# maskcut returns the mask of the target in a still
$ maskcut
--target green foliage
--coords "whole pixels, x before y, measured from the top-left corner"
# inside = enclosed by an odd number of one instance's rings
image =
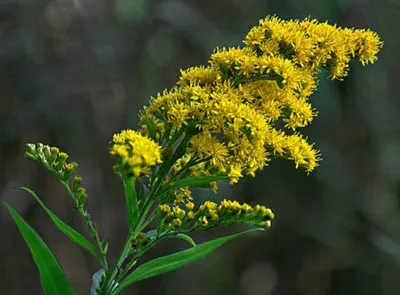
[[[254,229],[242,233],[220,238],[210,241],[204,243],[189,249],[152,260],[136,268],[120,285],[112,294],[115,295],[122,291],[126,287],[136,282],[178,269],[186,265],[202,258],[211,253],[227,242],[236,238],[246,233],[262,229]]]
[[[42,239],[40,237],[23,219],[8,203],[4,203],[18,227],[21,234],[29,247],[34,260],[39,270],[44,293],[47,295],[76,295],[76,294],[53,254]]]
[[[147,115],[143,116],[143,119],[147,128],[150,137],[154,142],[157,139],[155,130],[153,124]]]
[[[180,233],[175,236],[175,237],[183,240],[187,242],[193,246],[194,247],[196,247],[196,244],[193,239],[189,236],[185,234],[181,233]]]
[[[98,254],[97,256],[96,250],[90,242],[78,232],[65,223],[56,216],[52,211],[48,209],[45,205],[40,199],[35,192],[28,188],[24,187],[19,188],[31,194],[42,208],[49,216],[58,229],[71,239],[73,242],[87,250],[90,253],[96,258],[99,259]]]
[[[126,203],[127,216],[129,228],[132,229],[135,225],[138,220],[138,216],[139,210],[138,204],[137,195],[135,187],[135,182],[136,178],[133,177],[129,177],[124,180],[125,195]]]

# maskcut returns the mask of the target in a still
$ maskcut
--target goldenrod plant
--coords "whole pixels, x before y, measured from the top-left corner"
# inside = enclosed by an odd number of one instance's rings
[[[194,232],[238,224],[247,224],[255,230],[269,228],[274,217],[273,211],[262,205],[253,205],[225,199],[219,203],[209,201],[199,204],[192,196],[192,187],[202,187],[218,191],[218,181],[227,180],[233,185],[246,175],[253,176],[275,158],[293,161],[295,166],[309,173],[315,169],[321,159],[319,151],[301,134],[301,128],[309,125],[317,113],[308,99],[317,88],[318,73],[328,70],[331,80],[342,80],[348,73],[350,59],[357,59],[364,65],[375,62],[383,43],[374,31],[339,27],[311,19],[285,21],[273,16],[260,20],[258,25],[252,28],[245,38],[243,47],[231,48],[217,48],[211,56],[208,65],[182,70],[179,80],[173,88],[158,94],[140,113],[140,125],[137,131],[126,129],[113,136],[110,153],[115,159],[114,171],[124,186],[128,229],[126,240],[114,265],[109,265],[107,258],[108,243],[99,236],[94,222],[85,207],[87,196],[81,177],[75,175],[78,164],[68,161],[68,155],[57,148],[41,144],[27,144],[26,157],[39,163],[55,175],[75,202],[77,210],[89,228],[92,238],[91,242],[52,213],[31,189],[22,188],[32,195],[59,229],[73,241],[88,251],[100,264],[100,270],[94,274],[91,295],[117,294],[131,284],[181,267],[205,256],[240,234],[220,238],[197,245],[189,235]],[[53,254],[39,236],[18,214],[10,205],[6,205],[29,247],[40,272],[44,293],[48,295],[71,295],[75,293]],[[190,243],[189,249],[142,263],[141,257],[165,238],[180,238]]]

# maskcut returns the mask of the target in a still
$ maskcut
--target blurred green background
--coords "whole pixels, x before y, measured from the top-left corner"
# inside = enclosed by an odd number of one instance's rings
[[[73,204],[53,175],[23,157],[26,142],[41,142],[58,146],[80,164],[78,171],[89,194],[88,207],[101,232],[110,242],[110,260],[114,260],[126,234],[122,187],[111,171],[112,161],[107,153],[112,134],[124,128],[135,128],[138,120],[137,113],[152,95],[175,84],[180,68],[206,63],[215,46],[236,46],[259,18],[275,14],[283,18],[303,18],[310,15],[322,21],[358,28],[371,28],[379,33],[385,44],[376,64],[364,67],[355,62],[345,82],[328,81],[322,73],[318,92],[311,98],[320,115],[305,132],[322,152],[324,162],[309,176],[294,167],[293,163],[276,160],[255,178],[245,178],[236,186],[223,185],[217,198],[230,197],[253,204],[262,203],[271,207],[277,215],[272,227],[267,233],[242,238],[228,244],[207,258],[177,271],[141,282],[126,290],[123,294],[223,295],[227,294],[248,295],[399,295],[400,291],[400,108],[399,92],[400,0],[335,0],[313,1],[219,0],[0,0],[0,199],[12,204],[43,237],[55,254],[79,294],[89,294],[91,275],[99,268],[95,261],[61,234],[29,195],[14,188],[21,185],[34,189],[57,215],[86,234],[86,229],[73,208]],[[0,206],[0,295],[42,294],[38,272],[27,247],[5,208]],[[183,242],[171,240],[160,245],[149,254],[148,258],[166,254],[188,246]],[[232,228],[199,234],[195,237],[199,242],[240,229]],[[200,190],[196,195],[202,199],[207,193]]]

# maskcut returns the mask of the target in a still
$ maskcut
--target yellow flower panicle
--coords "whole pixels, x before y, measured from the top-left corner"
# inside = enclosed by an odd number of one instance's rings
[[[223,200],[219,204],[210,201],[206,201],[195,209],[195,205],[189,188],[185,187],[173,193],[174,195],[171,201],[158,206],[160,220],[160,224],[159,228],[161,232],[167,232],[170,230],[177,231],[210,229],[214,227],[227,226],[244,223],[261,227],[269,227],[272,219],[274,219],[274,215],[270,209],[259,205],[253,207],[245,203],[241,204],[237,201]]]
[[[250,48],[254,50],[260,55],[281,56],[288,59],[297,66],[303,69],[319,70],[320,67],[327,68],[331,73],[331,78],[336,79],[340,79],[348,74],[348,65],[351,58],[358,58],[363,65],[370,63],[374,63],[377,59],[377,55],[383,44],[378,35],[370,30],[363,30],[348,28],[342,28],[335,25],[331,25],[326,22],[320,23],[314,19],[307,18],[303,21],[295,20],[284,21],[274,16],[260,20],[259,25],[252,28],[245,38],[244,43]]]
[[[128,172],[137,177],[148,172],[148,168],[161,163],[161,147],[151,139],[133,130],[127,129],[113,136],[113,145],[111,149],[111,154],[115,156],[118,160],[118,164],[122,167],[126,168]]]
[[[175,205],[163,204],[159,206],[161,224],[160,226],[162,231],[175,230],[183,231],[188,230],[192,231],[195,230],[206,229],[223,226],[229,226],[235,224],[247,224],[267,228],[270,226],[272,218],[274,220],[274,215],[270,209],[263,206],[257,205],[253,207],[245,203],[241,204],[237,201],[223,200],[218,204],[214,202],[207,201],[202,204],[194,211],[194,205],[190,200],[182,207],[176,204]]]
[[[158,134],[172,134],[190,126],[195,126],[197,131],[190,140],[184,157],[203,160],[197,167],[190,167],[195,175],[212,175],[217,173],[230,176],[231,182],[236,182],[244,175],[254,175],[257,170],[263,169],[273,157],[277,156],[294,161],[296,167],[301,167],[311,173],[320,160],[319,153],[297,129],[310,125],[317,112],[308,100],[317,87],[317,73],[323,70],[329,71],[331,78],[340,80],[348,74],[349,63],[352,58],[358,58],[363,65],[375,62],[378,53],[383,44],[376,33],[369,30],[359,30],[339,27],[307,18],[301,21],[295,20],[284,21],[276,17],[268,17],[250,30],[244,41],[245,46],[236,48],[217,48],[211,56],[208,66],[193,67],[186,70],[181,70],[181,76],[176,86],[170,90],[166,90],[151,100],[151,105],[143,110],[142,123],[144,114],[159,128]]]
[[[154,201],[159,205],[150,215],[159,217],[160,221],[156,234],[173,234],[244,223],[261,227],[269,227],[274,215],[270,209],[259,205],[253,206],[235,201],[224,200],[219,203],[207,201],[196,207],[191,194],[190,186],[207,186],[217,191],[216,179],[229,178],[233,184],[245,175],[254,176],[257,171],[263,169],[273,158],[278,157],[294,162],[296,168],[302,168],[308,173],[312,172],[321,160],[319,151],[300,132],[301,128],[310,125],[317,113],[308,99],[316,91],[318,82],[317,74],[323,70],[328,71],[331,79],[342,80],[348,73],[350,59],[357,59],[364,65],[375,63],[383,43],[374,31],[339,27],[311,19],[285,21],[273,16],[260,20],[259,24],[251,29],[245,38],[243,47],[217,48],[211,55],[207,66],[193,67],[182,71],[179,80],[173,88],[158,94],[140,114],[142,128],[139,132],[128,129],[114,135],[110,153],[117,158],[116,172],[125,181],[127,176],[139,177],[145,175],[149,177],[149,194],[142,194],[140,209],[144,208],[144,218]],[[71,192],[79,210],[93,230],[89,214],[83,208],[87,195],[85,189],[81,187],[82,177],[74,176],[77,166],[75,162],[67,162],[68,155],[57,148],[39,144],[27,144],[26,156],[30,159],[37,161],[57,175],[64,185],[72,184]],[[142,232],[130,240],[134,250],[150,244],[152,238]]]

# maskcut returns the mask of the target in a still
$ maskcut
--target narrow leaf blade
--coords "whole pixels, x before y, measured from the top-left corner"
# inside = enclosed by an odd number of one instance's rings
[[[140,266],[129,275],[126,278],[112,294],[115,295],[122,291],[126,287],[136,282],[152,277],[177,269],[202,258],[214,251],[225,243],[242,235],[257,230],[264,230],[260,228],[261,229],[254,229],[237,234],[212,240],[204,243],[192,248],[152,260]]]
[[[23,219],[8,203],[4,203],[18,227],[21,234],[28,245],[32,254],[34,260],[39,270],[44,293],[47,295],[76,295],[76,294],[53,254],[42,239],[40,237]]]
[[[157,137],[156,138],[156,133],[154,129],[153,125],[151,121],[147,115],[146,115],[142,118],[144,118],[144,121],[149,132],[150,138],[154,141],[156,141]]]
[[[193,246],[194,247],[196,247],[197,246],[193,239],[189,236],[185,234],[180,234],[182,233],[178,234],[175,236],[174,237],[181,239],[187,242]]]
[[[136,190],[135,185],[136,178],[132,177],[125,179],[124,184],[125,191],[126,205],[128,224],[130,229],[133,228],[138,220],[139,209],[138,206],[137,194]]]
[[[75,243],[85,249],[90,253],[97,259],[99,259],[96,251],[94,247],[87,239],[74,229],[65,223],[60,219],[49,209],[45,205],[37,195],[35,192],[28,188],[24,187],[19,188],[31,194],[42,208],[49,216],[58,229],[71,239]]]

